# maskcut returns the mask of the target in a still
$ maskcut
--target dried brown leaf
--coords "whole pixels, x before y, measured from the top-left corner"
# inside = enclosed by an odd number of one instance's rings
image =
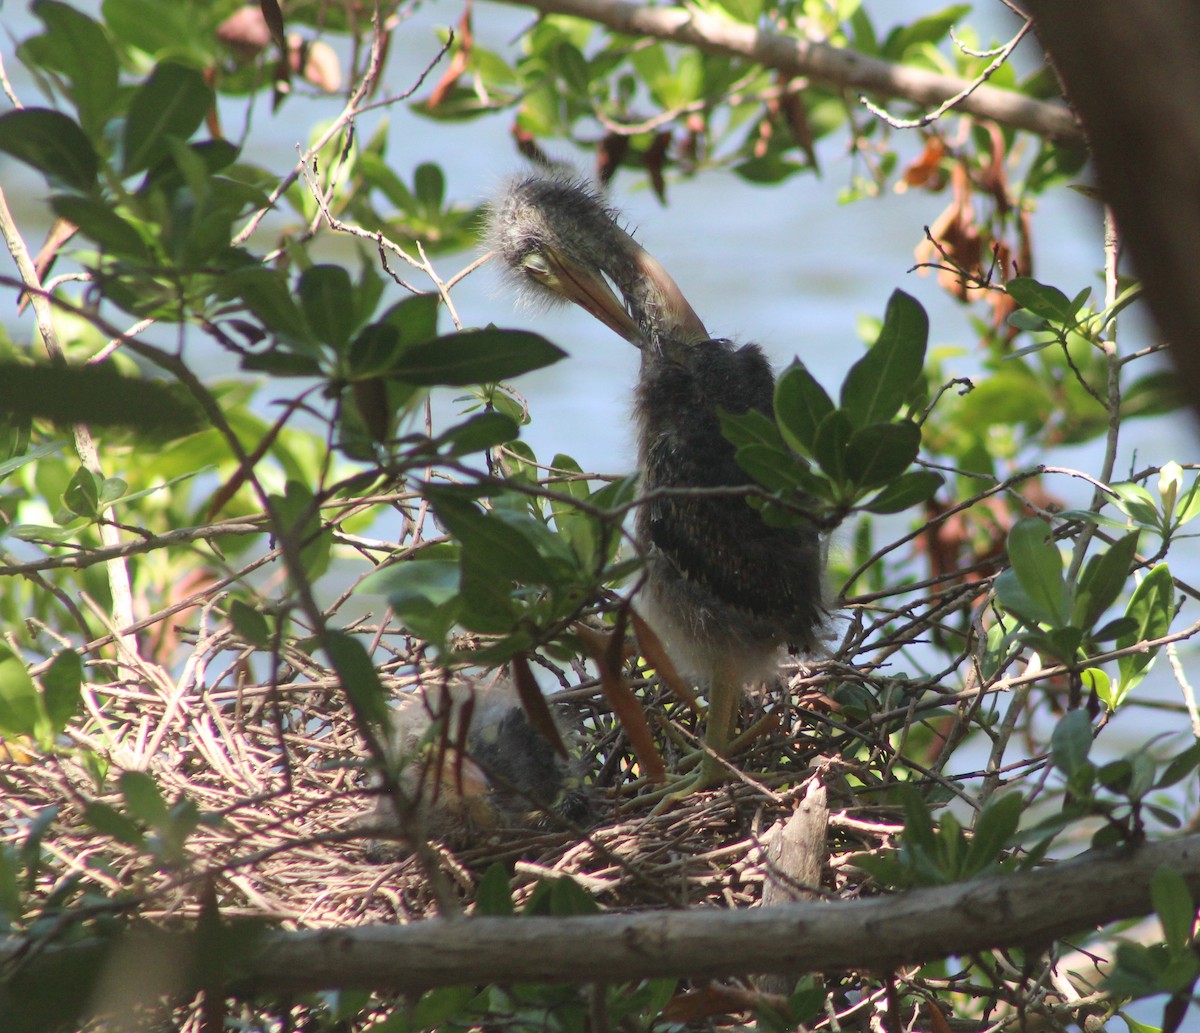
[[[624,729],[643,774],[653,782],[663,782],[666,777],[665,766],[655,745],[644,710],[625,678],[620,660],[624,637],[623,621],[619,621],[613,636],[605,636],[585,626],[576,626],[576,632],[598,669],[603,695]]]
[[[690,686],[679,673],[657,635],[649,625],[637,614],[636,610],[630,609],[630,619],[640,653],[654,669],[663,683],[698,716],[702,714],[702,710]]]
[[[569,759],[569,754],[543,694],[532,673],[528,659],[524,654],[518,654],[512,658],[511,665],[512,674],[518,697],[532,728],[545,738],[564,759]]]

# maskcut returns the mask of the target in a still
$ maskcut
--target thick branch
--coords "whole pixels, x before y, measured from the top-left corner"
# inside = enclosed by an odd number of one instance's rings
[[[236,989],[275,992],[305,992],[335,988],[416,990],[467,983],[624,981],[656,976],[688,975],[698,977],[782,971],[799,972],[848,968],[886,970],[905,964],[1009,946],[1046,947],[1056,939],[1151,911],[1150,876],[1163,865],[1183,873],[1194,895],[1200,893],[1200,834],[1139,847],[1092,853],[1057,867],[856,901],[804,902],[750,910],[660,912],[561,918],[516,918],[434,919],[402,927],[376,926],[272,934],[246,966]],[[30,966],[62,964],[63,954],[80,948],[50,949]],[[0,967],[13,960],[19,946],[11,942],[0,948]]]
[[[824,84],[934,106],[972,87],[968,80],[897,64],[820,42],[790,37],[678,7],[658,8],[620,0],[503,0],[547,14],[568,14],[595,22],[626,35],[648,36],[694,47],[712,53],[744,58],[793,76],[803,76]],[[1036,100],[986,84],[976,87],[955,109],[1063,143],[1082,145],[1084,140],[1080,127],[1067,107]]]
[[[1200,390],[1200,271],[1195,248],[1200,237],[1200,117],[1200,11],[1193,0],[1027,0],[1038,32],[1086,129],[1104,196],[1114,211],[1123,240],[1135,262],[1155,319],[1173,347],[1172,355],[1186,376],[1185,389],[1195,412]]]

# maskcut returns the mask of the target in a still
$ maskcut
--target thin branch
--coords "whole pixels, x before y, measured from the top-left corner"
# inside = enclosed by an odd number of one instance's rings
[[[916,119],[902,120],[895,117],[863,96],[859,98],[861,105],[894,128],[899,129],[921,128],[938,120],[954,107],[965,107],[965,103],[998,69],[1004,65],[1017,45],[1030,30],[1032,26],[1032,21],[1026,21],[1010,42],[998,50],[992,62],[974,79],[955,94],[947,98],[932,111]],[[961,49],[976,56],[984,56],[968,51],[956,40]]]
[[[42,288],[39,275],[9,208],[4,193],[0,188],[0,228],[34,310],[37,323],[46,351],[53,363],[66,364],[66,358],[57,336],[50,297]],[[118,629],[129,627],[134,623],[133,597],[129,572],[122,559],[116,556],[106,566],[112,602],[112,615]],[[81,463],[93,475],[103,478],[103,472],[90,427],[78,422],[73,429],[75,447]],[[120,534],[115,522],[117,518],[115,508],[110,507],[105,511],[114,523],[102,522],[98,529],[104,546],[111,549],[120,545]],[[136,654],[138,646],[132,634],[122,631],[122,647],[131,654]]]

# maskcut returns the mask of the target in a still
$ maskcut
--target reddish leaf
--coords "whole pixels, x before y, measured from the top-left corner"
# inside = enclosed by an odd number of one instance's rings
[[[532,162],[546,168],[552,164],[551,160],[538,144],[534,135],[514,122],[511,132],[519,153]]]
[[[944,142],[939,135],[931,134],[925,139],[925,147],[920,156],[903,171],[900,181],[907,187],[921,187],[934,192],[943,189],[947,179],[942,163],[947,151]]]
[[[813,132],[808,119],[806,106],[800,93],[787,90],[781,97],[779,103],[781,113],[785,120],[794,143],[802,150],[809,165],[815,169],[818,165],[815,152]]]
[[[519,699],[532,728],[546,739],[564,759],[569,759],[569,754],[543,694],[534,677],[530,668],[528,658],[523,654],[517,654],[512,658],[511,665],[513,679]]]
[[[1004,137],[998,125],[988,121],[985,126],[990,135],[991,149],[983,168],[980,183],[981,187],[991,193],[997,206],[997,211],[1000,216],[1004,216],[1011,209],[1005,165],[1006,154]]]
[[[643,157],[643,163],[650,177],[652,188],[661,202],[665,203],[665,180],[663,172],[669,147],[672,140],[672,134],[668,131],[664,131],[657,134]]]
[[[286,35],[283,15],[277,0],[258,0],[263,18],[273,40],[281,53],[286,52]]]
[[[662,1016],[664,1020],[674,1023],[695,1023],[714,1016],[751,1012],[763,1005],[785,1016],[789,1011],[787,1000],[780,996],[758,993],[735,987],[711,982],[698,988],[675,995],[663,1009]]]
[[[298,73],[308,82],[324,92],[335,93],[342,87],[342,74],[339,59],[332,47],[320,40],[305,42],[297,34],[289,37],[289,60],[293,71]]]
[[[653,630],[634,610],[630,610],[630,618],[640,652],[654,669],[663,683],[698,716],[703,713],[691,688],[678,672],[657,635]]]
[[[218,26],[216,33],[217,38],[233,52],[235,58],[239,64],[249,64],[271,43],[271,31],[263,14],[262,7],[247,5],[239,9]]]
[[[610,181],[627,154],[629,149],[629,136],[620,133],[610,132],[598,143],[596,153],[596,178],[599,183],[607,185]]]
[[[473,43],[471,20],[471,5],[469,0],[464,7],[456,36],[458,44],[447,68],[431,93],[427,103],[428,109],[433,110],[442,103],[454,88],[459,78],[467,70]]]
[[[666,777],[665,766],[655,746],[644,711],[624,676],[620,659],[624,637],[623,619],[611,637],[577,624],[575,631],[598,668],[603,695],[625,731],[643,774],[653,782],[663,782]]]

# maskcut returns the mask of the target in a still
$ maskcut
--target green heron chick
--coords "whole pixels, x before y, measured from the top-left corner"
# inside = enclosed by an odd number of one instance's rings
[[[536,176],[513,181],[491,207],[490,242],[524,292],[537,300],[572,300],[642,351],[635,406],[642,488],[651,498],[637,509],[636,538],[647,560],[645,581],[634,602],[639,612],[656,632],[677,667],[707,689],[709,708],[705,742],[716,754],[724,754],[731,741],[741,688],[776,673],[782,647],[812,651],[823,623],[822,590],[823,550],[818,530],[809,523],[783,528],[766,525],[744,497],[694,490],[748,485],[749,479],[736,462],[734,446],[721,434],[720,411],[739,414],[752,410],[773,416],[774,375],[760,347],[712,338],[667,271],[616,223],[616,215],[591,189],[564,177]],[[706,755],[699,774],[683,792],[710,785],[722,776],[721,765]],[[693,489],[687,493],[658,495],[658,489]]]
[[[509,676],[501,673],[474,683],[459,679],[442,688],[407,692],[392,712],[391,746],[401,767],[399,781],[404,797],[419,809],[423,834],[456,846],[467,846],[500,829],[520,829],[552,824],[554,814],[569,822],[580,823],[589,817],[590,804],[571,763],[562,759],[548,740],[529,723]],[[379,797],[372,825],[403,836],[407,832],[390,797]]]

